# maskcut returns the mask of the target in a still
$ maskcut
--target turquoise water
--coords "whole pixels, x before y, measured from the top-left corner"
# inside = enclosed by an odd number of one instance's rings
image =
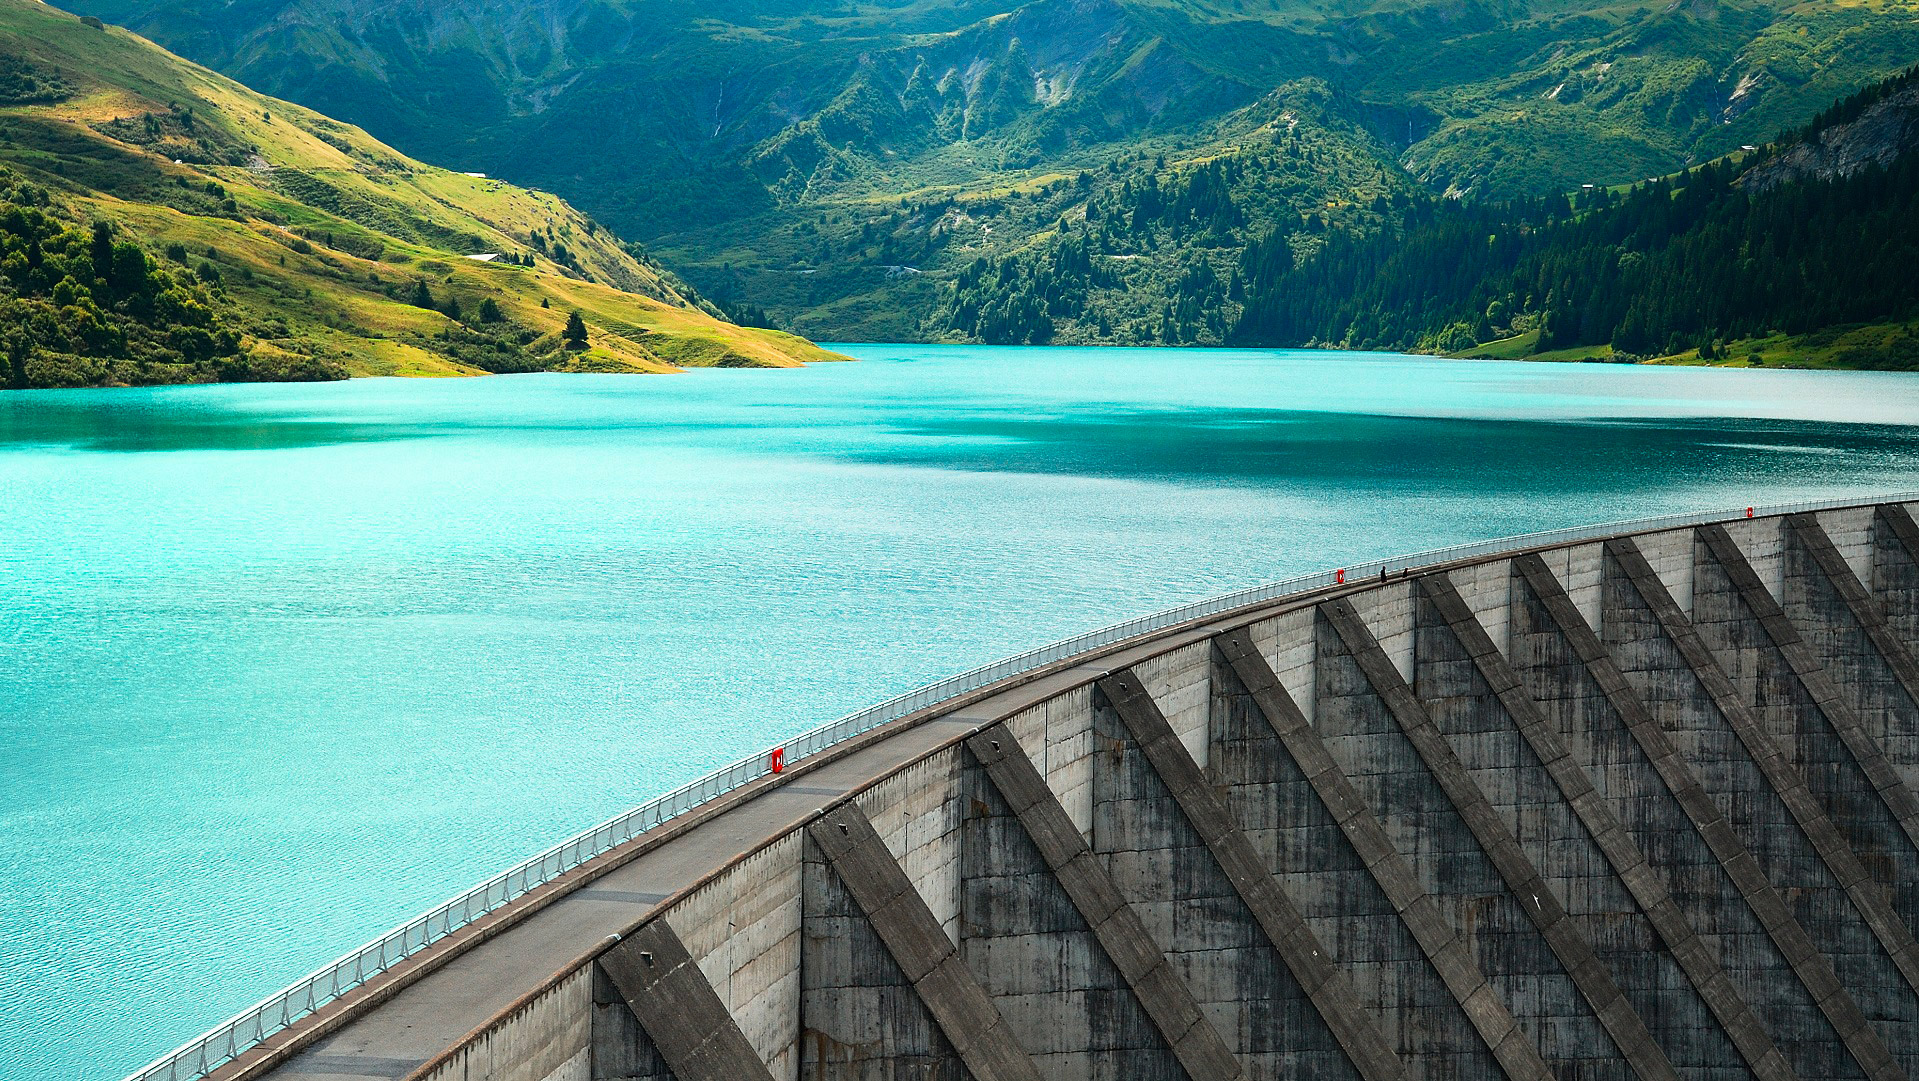
[[[550,376],[0,394],[0,1042],[0,1077],[115,1078],[334,956],[552,841],[781,737],[944,674],[1147,610],[1295,573],[1471,539],[1657,513],[1919,487],[1919,377],[1480,363],[1348,354],[858,346],[865,363],[786,371],[713,371],[668,378]]]

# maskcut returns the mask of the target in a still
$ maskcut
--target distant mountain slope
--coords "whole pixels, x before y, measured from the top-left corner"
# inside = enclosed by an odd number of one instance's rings
[[[1760,153],[1722,160],[1619,192],[1596,189],[1571,204],[1563,197],[1478,206],[1420,201],[1384,228],[1341,234],[1308,258],[1299,259],[1276,238],[1251,245],[1238,268],[1246,299],[1230,338],[1242,344],[1320,344],[1509,356],[1609,356],[1619,360],[1681,355],[1704,360],[1776,356],[1856,367],[1919,369],[1919,340],[1909,323],[1919,310],[1919,92],[1919,76],[1909,73],[1828,110],[1809,128]]]
[[[659,371],[686,364],[794,364],[828,355],[794,336],[730,326],[688,288],[624,248],[611,233],[554,196],[422,164],[352,128],[304,108],[258,94],[118,28],[91,23],[32,0],[0,0],[0,201],[0,241],[17,257],[0,293],[13,312],[9,372],[14,383],[48,384],[569,369]],[[574,309],[586,316],[588,347],[567,347],[560,334]]]
[[[1807,131],[1745,174],[1740,181],[1745,190],[1759,192],[1799,180],[1845,180],[1872,166],[1890,167],[1897,159],[1919,147],[1919,74],[1909,73],[1862,92],[1821,114]]]
[[[1430,190],[1495,199],[1659,176],[1803,123],[1828,102],[1901,68],[1919,54],[1919,9],[1889,0],[1668,0],[1642,5],[1593,0],[727,0],[702,4],[650,0],[62,0],[79,10],[124,22],[230,74],[364,125],[414,152],[548,186],[649,245],[703,289],[725,300],[757,302],[793,328],[820,335],[916,337],[946,333],[939,289],[981,258],[1003,258],[1053,225],[1000,197],[1115,168],[1135,185],[1168,179],[1155,162],[1205,160],[1238,145],[1220,134],[1258,129],[1268,94],[1320,87],[1348,103],[1336,139]],[[1310,178],[1317,201],[1350,202],[1375,186],[1367,169],[1357,190],[1344,173]],[[923,208],[948,197],[968,204],[969,238]]]

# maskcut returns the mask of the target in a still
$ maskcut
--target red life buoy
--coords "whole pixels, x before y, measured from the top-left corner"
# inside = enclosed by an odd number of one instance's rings
[[[1754,508],[1748,507],[1746,509],[1745,516],[1749,519],[1754,517]]]
[[[784,768],[784,748],[776,748],[771,752],[769,765],[772,773],[777,774],[782,773]]]
[[[1343,584],[1345,580],[1346,569],[1338,569],[1335,573],[1335,578],[1336,584]]]

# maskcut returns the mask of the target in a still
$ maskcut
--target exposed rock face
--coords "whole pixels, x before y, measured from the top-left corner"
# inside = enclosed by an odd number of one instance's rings
[[[1782,151],[1774,159],[1754,168],[1741,181],[1752,192],[1766,191],[1781,184],[1806,179],[1828,180],[1851,176],[1870,165],[1886,166],[1905,151],[1919,145],[1919,83],[1912,84],[1866,109],[1856,120],[1826,129]]]

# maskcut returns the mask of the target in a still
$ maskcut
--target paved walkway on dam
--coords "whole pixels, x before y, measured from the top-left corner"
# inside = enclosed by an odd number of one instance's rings
[[[722,798],[733,801],[722,813],[663,843],[653,836],[650,850],[570,893],[407,986],[378,1008],[367,1010],[262,1076],[277,1081],[356,1081],[405,1077],[562,973],[576,967],[582,955],[638,924],[667,898],[800,825],[834,801],[956,739],[1038,702],[1172,647],[1206,639],[1261,615],[1311,602],[1312,593],[1171,634],[1152,635],[1143,643],[1020,682],[996,694],[902,727],[807,770]]]

